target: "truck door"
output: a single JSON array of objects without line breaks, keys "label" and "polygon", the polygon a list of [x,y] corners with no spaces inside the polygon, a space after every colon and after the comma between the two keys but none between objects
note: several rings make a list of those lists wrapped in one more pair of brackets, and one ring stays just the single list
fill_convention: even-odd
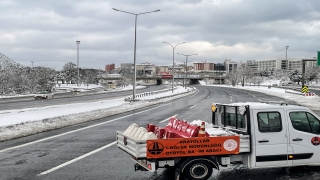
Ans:
[{"label": "truck door", "polygon": [[311,112],[307,111],[288,110],[287,112],[290,119],[289,122],[289,143],[293,148],[293,154],[289,154],[289,158],[293,159],[293,165],[320,164],[320,147],[319,143],[320,139],[320,122],[318,117]]},{"label": "truck door", "polygon": [[267,109],[265,110],[253,110],[252,113],[254,133],[255,136],[253,144],[253,149],[255,149],[256,167],[263,167],[282,166],[286,166],[288,163],[288,137],[286,120],[285,118],[283,109]]}]

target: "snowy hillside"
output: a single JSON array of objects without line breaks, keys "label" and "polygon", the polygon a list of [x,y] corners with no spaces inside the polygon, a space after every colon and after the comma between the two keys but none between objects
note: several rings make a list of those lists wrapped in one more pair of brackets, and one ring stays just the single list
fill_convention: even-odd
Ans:
[{"label": "snowy hillside", "polygon": [[0,63],[1,69],[9,69],[10,67],[14,67],[18,65],[20,65],[14,61],[6,56],[4,54],[0,53]]}]

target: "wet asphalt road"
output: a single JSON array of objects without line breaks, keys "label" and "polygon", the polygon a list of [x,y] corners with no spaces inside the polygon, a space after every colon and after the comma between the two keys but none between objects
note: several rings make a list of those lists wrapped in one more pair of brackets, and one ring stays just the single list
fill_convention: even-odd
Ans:
[{"label": "wet asphalt road", "polygon": [[[184,119],[190,121],[199,119],[211,122],[211,105],[213,101],[219,103],[238,102],[277,101],[281,100],[280,98],[256,92],[235,89],[231,88],[209,87],[197,86],[199,91],[195,94],[174,101],[156,105],[146,108],[105,118],[90,122],[59,129],[0,143],[0,165],[1,179],[90,179],[127,180],[131,179],[136,180],[144,179],[165,180],[169,180],[173,179],[173,172],[169,170],[164,170],[160,169],[154,173],[137,171],[135,172],[133,167],[134,163],[128,154],[118,149],[114,143],[117,129],[123,131],[132,123],[136,123],[140,126],[145,126],[148,122],[160,126],[165,126],[166,122],[160,123],[160,122],[176,114],[179,119]],[[220,172],[216,172],[211,178],[212,180],[259,179],[320,179],[320,167],[309,167],[277,168],[258,170],[248,170],[244,166],[236,165],[234,167],[222,168]]]}]

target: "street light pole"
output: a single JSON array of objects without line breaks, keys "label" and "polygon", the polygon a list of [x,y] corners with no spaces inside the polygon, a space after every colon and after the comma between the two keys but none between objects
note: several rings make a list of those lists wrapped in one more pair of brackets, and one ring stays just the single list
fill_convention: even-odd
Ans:
[{"label": "street light pole", "polygon": [[186,56],[186,68],[185,77],[186,77],[185,90],[187,87],[187,71],[188,69],[187,66],[188,68],[187,64],[188,60],[188,56],[197,55],[197,54],[186,55],[184,54],[176,53],[180,55]]},{"label": "street light pole", "polygon": [[286,46],[286,61],[287,65],[286,69],[289,70],[289,64],[287,58],[287,51],[289,47],[290,46]]},{"label": "street light pole", "polygon": [[79,47],[80,41],[76,41],[77,47],[77,86],[79,86]]},{"label": "street light pole", "polygon": [[[183,88],[185,86],[185,82],[186,78],[183,78]],[[184,65],[183,65],[185,69],[185,63],[184,61],[176,60],[177,61],[182,62]],[[178,76],[180,73],[180,67],[179,69],[179,73]],[[180,79],[179,75],[178,78]]]},{"label": "street light pole", "polygon": [[133,91],[133,101],[135,101],[136,91],[136,37],[137,21],[137,16],[143,14],[151,13],[153,12],[157,12],[161,10],[149,11],[151,12],[137,13],[138,14],[134,13],[128,12],[116,9],[117,8],[112,8],[113,10],[126,13],[130,14],[135,15],[135,33],[134,48],[134,76]]},{"label": "street light pole", "polygon": [[172,94],[174,91],[174,51],[176,47],[180,44],[183,44],[187,42],[178,43],[178,44],[174,46],[167,42],[162,42],[168,44],[173,48],[173,60],[172,75]]},{"label": "street light pole", "polygon": [[221,65],[220,63],[219,70],[219,75],[220,79],[219,83],[221,86]]}]

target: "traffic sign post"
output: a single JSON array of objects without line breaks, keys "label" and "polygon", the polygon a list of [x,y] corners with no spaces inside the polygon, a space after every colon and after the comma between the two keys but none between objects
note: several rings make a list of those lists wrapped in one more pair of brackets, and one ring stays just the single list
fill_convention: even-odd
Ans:
[{"label": "traffic sign post", "polygon": [[320,51],[317,51],[317,65],[320,66]]},{"label": "traffic sign post", "polygon": [[308,93],[309,92],[308,87],[308,86],[304,86],[301,90],[302,93]]}]

